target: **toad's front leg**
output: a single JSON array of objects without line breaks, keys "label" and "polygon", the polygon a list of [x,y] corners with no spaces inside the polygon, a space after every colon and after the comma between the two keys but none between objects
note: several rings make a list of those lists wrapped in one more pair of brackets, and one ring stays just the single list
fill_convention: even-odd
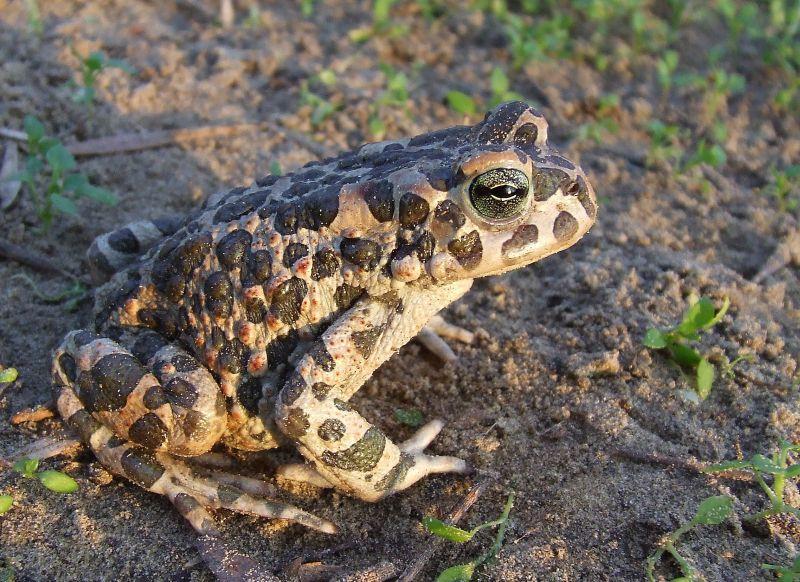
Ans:
[{"label": "toad's front leg", "polygon": [[422,291],[414,290],[404,296],[365,297],[335,322],[300,360],[282,390],[276,404],[276,421],[282,431],[296,443],[301,453],[314,464],[316,471],[326,480],[339,489],[366,501],[376,501],[392,493],[406,488],[428,474],[446,472],[464,473],[470,469],[465,461],[452,457],[427,455],[422,451],[443,426],[437,421],[428,424],[409,440],[398,446],[350,406],[347,402],[378,366],[415,335],[430,317],[469,289],[471,280]]}]

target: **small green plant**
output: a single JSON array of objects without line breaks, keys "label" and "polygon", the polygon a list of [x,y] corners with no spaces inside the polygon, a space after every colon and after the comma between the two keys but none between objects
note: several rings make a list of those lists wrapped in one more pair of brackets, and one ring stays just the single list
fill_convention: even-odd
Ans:
[{"label": "small green plant", "polygon": [[490,88],[492,92],[492,96],[489,103],[493,107],[503,102],[523,99],[520,95],[510,89],[510,82],[504,70],[499,67],[494,67],[490,75]]},{"label": "small green plant", "polygon": [[773,197],[777,200],[781,212],[795,211],[800,205],[800,164],[796,164],[790,166],[784,170],[771,169],[772,182],[762,189],[762,192]]},{"label": "small green plant", "polygon": [[[800,509],[793,507],[784,501],[784,492],[787,480],[800,476],[800,464],[788,464],[789,454],[800,452],[800,446],[781,439],[778,450],[769,457],[761,454],[756,454],[748,460],[732,460],[714,464],[704,468],[702,472],[711,473],[719,473],[732,470],[746,471],[750,473],[768,497],[771,506],[766,509],[753,514],[745,515],[743,519],[749,521],[757,521],[769,516],[781,514],[790,514],[800,518]],[[766,480],[770,476],[772,480],[772,486],[768,485]]]},{"label": "small green plant", "polygon": [[677,69],[679,58],[678,52],[672,50],[667,50],[656,63],[656,71],[659,84],[665,94],[669,92],[674,83],[674,75]]},{"label": "small green plant", "polygon": [[408,87],[408,78],[406,74],[398,70],[387,64],[381,63],[379,66],[386,79],[386,87],[379,95],[372,104],[370,109],[369,124],[369,130],[371,135],[376,139],[383,139],[386,132],[386,127],[380,115],[382,107],[397,107],[401,108],[408,114],[408,102],[410,97]]},{"label": "small green plant", "polygon": [[102,51],[94,51],[87,56],[83,57],[73,48],[73,54],[80,62],[81,81],[72,97],[74,101],[81,103],[88,109],[92,110],[96,95],[96,81],[98,76],[107,69],[114,68],[122,70],[129,74],[134,74],[135,70],[130,64],[123,60],[108,58]]},{"label": "small green plant", "polygon": [[78,484],[73,478],[59,471],[52,470],[38,471],[39,463],[39,459],[33,459],[23,458],[15,462],[13,466],[14,470],[26,478],[36,478],[48,489],[57,493],[72,493],[78,490]]},{"label": "small green plant", "polygon": [[601,97],[597,102],[594,114],[595,120],[581,125],[577,128],[576,139],[580,141],[591,140],[599,144],[607,134],[615,134],[619,129],[619,124],[615,121],[614,116],[618,109],[620,104],[618,95],[614,94],[609,94]]},{"label": "small green plant", "polygon": [[695,166],[706,164],[712,167],[717,168],[723,165],[727,162],[727,155],[724,149],[719,144],[711,143],[702,138],[698,143],[694,152],[685,163],[684,171]]},{"label": "small green plant", "polygon": [[280,164],[277,160],[273,160],[269,165],[269,170],[272,175],[280,176],[284,173]]},{"label": "small green plant", "polygon": [[475,100],[469,95],[463,92],[456,90],[451,90],[446,94],[445,98],[448,105],[453,111],[464,115],[471,116],[476,114],[478,108]]},{"label": "small green plant", "polygon": [[258,4],[254,2],[249,6],[248,13],[247,17],[243,20],[242,25],[246,28],[252,29],[257,28],[261,26],[262,20],[262,14],[260,8]]},{"label": "small green plant", "polygon": [[513,507],[514,493],[510,493],[500,516],[497,520],[484,523],[469,531],[450,525],[431,517],[425,517],[422,522],[425,529],[431,533],[449,541],[457,543],[464,543],[470,541],[480,530],[491,527],[499,527],[494,541],[487,551],[468,562],[450,567],[441,572],[435,582],[458,582],[471,580],[476,570],[494,558],[502,546],[510,512]]},{"label": "small green plant", "polygon": [[13,368],[6,368],[0,369],[0,383],[10,383],[16,381],[19,375],[17,369]]},{"label": "small green plant", "polygon": [[407,30],[406,26],[391,23],[391,8],[399,0],[373,0],[372,15],[372,21],[371,25],[354,29],[350,31],[348,35],[351,41],[358,43],[365,42],[380,32],[383,35],[395,38],[402,36]]},{"label": "small green plant", "polygon": [[[23,170],[10,178],[23,182],[30,192],[37,207],[37,212],[45,230],[49,228],[56,212],[78,216],[78,210],[73,199],[85,197],[104,204],[113,205],[117,203],[116,197],[106,189],[92,185],[84,174],[75,171],[77,165],[73,156],[57,139],[46,136],[44,128],[40,121],[31,115],[25,117],[23,126],[27,136],[28,156]],[[46,183],[44,194],[39,186],[42,181]]]},{"label": "small green plant", "polygon": [[680,324],[668,330],[662,330],[651,328],[647,330],[643,342],[645,346],[654,349],[666,349],[671,359],[681,367],[693,371],[696,381],[695,390],[702,401],[709,395],[716,374],[715,367],[695,349],[688,344],[699,341],[701,332],[706,331],[721,321],[728,309],[730,304],[728,297],[724,298],[722,306],[717,312],[710,298],[702,297],[691,305],[685,312]]},{"label": "small green plant", "polygon": [[762,564],[762,568],[775,572],[777,574],[778,578],[787,582],[800,582],[800,553],[794,559],[792,565],[787,567],[774,565],[766,563]]},{"label": "small green plant", "polygon": [[717,525],[721,523],[730,515],[733,505],[732,497],[724,496],[713,496],[705,499],[701,503],[692,519],[674,531],[668,534],[659,542],[658,547],[646,560],[646,572],[649,582],[655,582],[655,568],[665,552],[670,554],[678,565],[684,577],[687,582],[700,579],[696,570],[678,551],[676,546],[682,536],[698,525]]},{"label": "small green plant", "polygon": [[12,507],[14,499],[11,495],[4,494],[0,496],[0,515],[2,515],[8,511]]},{"label": "small green plant", "polygon": [[399,408],[395,410],[395,419],[400,423],[413,428],[419,427],[423,422],[424,418],[423,413],[417,409],[403,409]]},{"label": "small green plant", "polygon": [[312,16],[314,11],[314,6],[317,0],[300,0],[301,13],[304,17],[308,17]]},{"label": "small green plant", "polygon": [[680,160],[683,154],[683,150],[680,141],[684,133],[679,126],[666,124],[659,120],[653,120],[648,124],[647,129],[651,142],[646,161],[648,168],[661,164],[676,165]]},{"label": "small green plant", "polygon": [[[302,81],[300,89],[300,98],[301,104],[310,106],[312,110],[310,119],[312,127],[316,129],[340,107],[311,90],[309,86],[309,81]],[[334,72],[328,69],[325,69],[310,79],[311,82],[317,82],[324,86],[329,87],[333,86],[336,82],[336,77]]]},{"label": "small green plant", "polygon": [[27,15],[28,27],[31,32],[38,37],[41,37],[43,33],[43,24],[41,18],[41,14],[37,0],[25,0],[25,4]]}]

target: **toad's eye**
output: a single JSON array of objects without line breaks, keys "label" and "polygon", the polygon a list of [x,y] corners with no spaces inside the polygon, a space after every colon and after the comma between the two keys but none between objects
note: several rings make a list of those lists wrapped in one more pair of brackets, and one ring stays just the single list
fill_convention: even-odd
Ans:
[{"label": "toad's eye", "polygon": [[529,192],[529,181],[525,173],[519,170],[506,168],[498,168],[486,172],[477,176],[472,182],[469,189],[469,195],[471,204],[480,215],[488,219],[501,220],[517,217],[525,208]]}]

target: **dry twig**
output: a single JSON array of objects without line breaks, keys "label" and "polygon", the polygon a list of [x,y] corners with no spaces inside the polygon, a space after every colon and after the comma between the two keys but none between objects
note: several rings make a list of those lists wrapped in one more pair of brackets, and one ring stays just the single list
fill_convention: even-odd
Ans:
[{"label": "dry twig", "polygon": [[77,280],[77,277],[65,270],[45,256],[33,251],[14,244],[4,239],[0,239],[0,257],[31,267],[35,270],[59,274],[72,280]]}]

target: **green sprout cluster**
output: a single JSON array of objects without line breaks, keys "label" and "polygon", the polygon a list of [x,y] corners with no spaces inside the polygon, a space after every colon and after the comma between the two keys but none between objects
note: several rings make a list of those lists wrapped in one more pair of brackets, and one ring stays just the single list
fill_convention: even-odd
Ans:
[{"label": "green sprout cluster", "polygon": [[464,530],[431,517],[423,518],[422,523],[426,530],[439,537],[455,543],[465,543],[471,541],[478,532],[484,529],[492,527],[498,527],[497,533],[492,544],[485,552],[465,563],[452,566],[441,572],[436,579],[436,582],[465,582],[470,581],[478,568],[492,560],[501,549],[504,539],[509,515],[514,503],[514,494],[510,493],[508,497],[502,512],[498,519],[484,523],[470,530]]},{"label": "green sprout cluster", "polygon": [[[662,330],[655,328],[648,329],[643,340],[645,346],[653,349],[664,350],[669,354],[670,359],[684,369],[690,370],[694,375],[696,392],[701,399],[705,399],[709,394],[716,376],[715,366],[695,348],[691,344],[699,341],[701,332],[707,331],[720,322],[726,313],[730,304],[729,299],[725,297],[721,308],[716,310],[712,301],[706,297],[702,297],[691,305],[685,312],[681,322],[676,326],[670,329]],[[736,361],[728,365],[733,366]]]},{"label": "green sprout cluster", "polygon": [[[23,170],[10,178],[23,182],[27,187],[37,207],[37,212],[45,230],[50,228],[56,212],[77,216],[79,212],[74,200],[83,197],[108,205],[115,205],[118,199],[108,190],[91,184],[86,175],[76,170],[77,164],[69,150],[57,139],[46,135],[44,127],[37,118],[27,114],[23,125],[27,138],[28,156]],[[39,185],[45,184],[44,189]]]}]

